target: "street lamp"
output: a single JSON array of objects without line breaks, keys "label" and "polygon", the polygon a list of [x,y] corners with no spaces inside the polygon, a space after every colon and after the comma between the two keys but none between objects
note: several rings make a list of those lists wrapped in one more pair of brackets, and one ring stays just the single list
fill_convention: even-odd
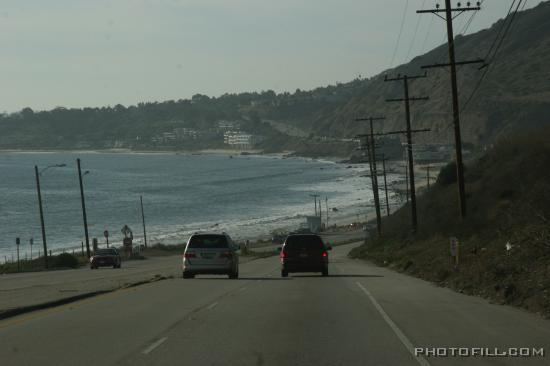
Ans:
[{"label": "street lamp", "polygon": [[86,243],[86,247],[87,257],[90,258],[90,255],[89,238],[87,220],[84,194],[82,178],[84,174],[85,175],[89,173],[89,170],[85,171],[82,175],[81,168],[81,163],[80,158],[77,158],[77,164],[79,179],[81,197],[81,201],[83,216],[84,230]]},{"label": "street lamp", "polygon": [[40,175],[48,169],[56,167],[65,167],[67,164],[57,164],[51,165],[46,167],[39,171],[37,166],[35,164],[35,170],[36,182],[38,197],[39,207],[41,226],[42,237],[44,253],[45,268],[48,269],[48,258],[47,245],[45,228],[44,221],[42,201],[40,185]]}]

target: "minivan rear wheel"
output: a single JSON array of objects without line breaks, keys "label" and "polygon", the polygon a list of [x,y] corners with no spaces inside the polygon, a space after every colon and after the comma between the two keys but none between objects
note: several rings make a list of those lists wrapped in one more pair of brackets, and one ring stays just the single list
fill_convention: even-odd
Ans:
[{"label": "minivan rear wheel", "polygon": [[328,269],[324,269],[322,272],[322,276],[326,276],[324,277],[328,276]]},{"label": "minivan rear wheel", "polygon": [[281,276],[284,277],[288,277],[288,272],[284,270],[281,271]]},{"label": "minivan rear wheel", "polygon": [[239,275],[238,270],[237,271],[229,273],[228,276],[231,279],[238,279]]}]

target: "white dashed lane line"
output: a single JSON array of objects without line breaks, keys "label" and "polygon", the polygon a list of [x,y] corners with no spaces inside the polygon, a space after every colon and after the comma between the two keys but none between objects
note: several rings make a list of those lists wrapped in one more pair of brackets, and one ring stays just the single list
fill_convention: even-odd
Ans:
[{"label": "white dashed lane line", "polygon": [[205,309],[209,310],[212,310],[214,307],[218,305],[218,302],[215,302],[211,304]]},{"label": "white dashed lane line", "polygon": [[142,354],[148,355],[150,353],[159,346],[167,340],[167,337],[164,337],[160,339],[153,343],[145,349],[142,352]]},{"label": "white dashed lane line", "polygon": [[401,342],[421,366],[430,366],[427,360],[421,356],[416,356],[415,354],[414,347],[412,343],[405,335],[401,330],[392,320],[381,306],[377,301],[371,294],[360,282],[356,282],[357,285],[370,300],[373,305]]}]

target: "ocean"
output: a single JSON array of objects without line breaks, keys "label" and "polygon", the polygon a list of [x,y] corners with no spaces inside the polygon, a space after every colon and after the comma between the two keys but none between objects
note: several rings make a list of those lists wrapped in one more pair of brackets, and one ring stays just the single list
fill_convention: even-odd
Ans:
[{"label": "ocean", "polygon": [[42,244],[34,165],[41,170],[51,165],[62,164],[67,166],[49,168],[41,173],[40,178],[48,248],[58,252],[62,248],[80,248],[84,233],[76,159],[81,158],[82,172],[89,171],[83,177],[90,241],[95,238],[104,243],[104,231],[109,230],[109,242],[120,246],[122,239],[121,228],[127,224],[134,232],[134,243],[141,243],[143,239],[139,196],[143,196],[148,243],[176,244],[184,242],[193,231],[226,231],[235,239],[268,237],[273,230],[280,229],[293,230],[305,222],[305,216],[314,214],[314,199],[309,195],[318,194],[322,201],[323,221],[326,221],[326,198],[329,206],[329,225],[345,217],[353,221],[364,220],[372,195],[368,179],[360,176],[367,167],[361,166],[351,168],[333,162],[300,158],[283,158],[279,156],[231,156],[218,154],[53,152],[49,153],[25,152],[0,152],[0,263],[15,254],[17,236],[21,239],[21,256],[30,255],[30,239],[34,238],[33,257],[42,249]]}]

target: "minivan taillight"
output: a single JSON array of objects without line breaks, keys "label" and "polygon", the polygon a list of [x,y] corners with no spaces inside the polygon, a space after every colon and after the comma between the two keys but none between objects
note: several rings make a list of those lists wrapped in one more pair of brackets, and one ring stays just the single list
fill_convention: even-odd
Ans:
[{"label": "minivan taillight", "polygon": [[196,254],[192,252],[189,252],[184,254],[184,258],[196,258]]},{"label": "minivan taillight", "polygon": [[232,254],[229,250],[228,252],[224,252],[220,254],[220,257],[223,258],[231,258],[232,256]]},{"label": "minivan taillight", "polygon": [[323,257],[328,257],[328,253],[325,251],[323,251],[322,256]]},{"label": "minivan taillight", "polygon": [[280,258],[283,259],[287,257],[287,254],[284,250],[280,252]]}]

